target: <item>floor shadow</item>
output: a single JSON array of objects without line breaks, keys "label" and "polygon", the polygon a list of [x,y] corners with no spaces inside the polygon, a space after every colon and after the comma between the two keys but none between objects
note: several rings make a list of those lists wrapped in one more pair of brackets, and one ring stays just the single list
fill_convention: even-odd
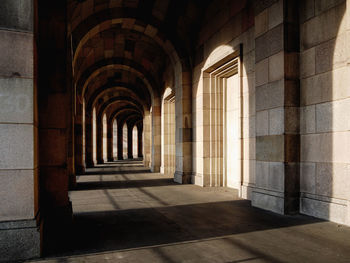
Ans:
[{"label": "floor shadow", "polygon": [[87,171],[84,175],[80,175],[80,176],[97,175],[116,175],[121,173],[126,174],[135,174],[150,173],[150,170],[148,169],[127,170],[125,170],[127,169],[115,169],[111,171],[109,170],[104,171],[102,170],[91,170]]},{"label": "floor shadow", "polygon": [[115,211],[80,213],[74,215],[72,226],[64,242],[57,240],[51,240],[51,250],[47,252],[47,256],[65,256],[135,248],[180,242],[222,237],[243,233],[301,225],[310,224],[322,221],[320,220],[304,216],[282,216],[251,207],[249,201],[242,200],[220,202],[141,209],[135,209]]},{"label": "floor shadow", "polygon": [[173,185],[174,186],[179,184],[174,183],[172,179],[170,178],[166,178],[164,179],[154,179],[144,180],[114,181],[101,181],[95,182],[97,181],[89,182],[79,182],[74,190],[78,191],[83,190],[88,190],[109,189],[114,189],[133,188],[152,187]]}]

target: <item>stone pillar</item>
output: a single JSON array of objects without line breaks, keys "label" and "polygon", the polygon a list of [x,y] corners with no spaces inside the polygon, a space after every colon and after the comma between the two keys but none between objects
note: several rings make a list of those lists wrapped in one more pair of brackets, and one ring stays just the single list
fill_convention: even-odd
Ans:
[{"label": "stone pillar", "polygon": [[175,182],[184,184],[191,183],[192,173],[192,86],[191,73],[183,71],[184,72],[176,72],[175,80],[175,94],[176,126],[176,170],[174,176],[174,180]]},{"label": "stone pillar", "polygon": [[272,5],[264,6],[263,1],[256,7],[255,28],[255,52],[256,110],[256,187],[252,193],[252,205],[282,214],[290,214],[299,212],[299,157],[300,147],[299,124],[299,36],[298,1],[286,0],[280,0]]},{"label": "stone pillar", "polygon": [[85,113],[85,155],[86,161],[85,159],[86,167],[89,168],[94,167],[93,152],[93,140],[92,136],[93,132],[93,126],[92,124],[93,120],[92,111],[91,109],[87,109]]},{"label": "stone pillar", "polygon": [[83,105],[78,100],[76,103],[76,110],[74,134],[75,140],[74,154],[75,166],[75,173],[78,174],[84,174],[85,172],[85,166],[83,158]]},{"label": "stone pillar", "polygon": [[167,173],[170,174],[174,174],[175,172],[175,103],[174,98],[172,98],[168,105],[168,123],[169,121],[168,128],[168,169]]},{"label": "stone pillar", "polygon": [[141,124],[137,126],[138,132],[138,156],[139,158],[143,158],[143,154],[142,151],[143,145],[142,141],[143,137],[142,135],[143,133],[143,129],[142,124]]},{"label": "stone pillar", "polygon": [[128,159],[133,159],[133,151],[132,153],[133,147],[133,126],[129,125],[127,125],[127,133],[128,137],[127,135],[128,153]]},{"label": "stone pillar", "polygon": [[162,173],[169,175],[175,173],[175,102],[175,98],[170,96],[163,102],[163,109],[162,118],[163,122],[162,124],[163,130],[162,143],[163,153],[162,164],[163,168]]},{"label": "stone pillar", "polygon": [[38,121],[36,112],[37,106],[33,63],[35,51],[33,44],[34,32],[34,1],[29,0],[23,1],[3,0],[1,4],[0,13],[1,26],[0,33],[0,43],[2,50],[0,57],[0,167],[0,191],[1,195],[0,210],[0,256],[3,261],[18,260],[40,256],[40,242],[41,231],[38,192],[39,187],[38,182]]},{"label": "stone pillar", "polygon": [[55,241],[64,240],[67,236],[67,230],[72,218],[72,210],[68,195],[70,156],[71,158],[71,146],[69,137],[72,136],[71,130],[72,120],[72,88],[67,81],[71,73],[67,62],[70,55],[69,48],[69,40],[67,37],[67,24],[66,3],[59,0],[52,1],[51,2],[41,0],[36,2],[38,3],[38,10],[37,59],[38,112],[39,118],[39,135],[38,139],[39,147],[40,185],[40,208],[44,218],[44,235],[49,234],[53,242],[49,244],[56,247]]},{"label": "stone pillar", "polygon": [[107,158],[108,162],[112,162],[114,161],[113,156],[113,123],[112,121],[108,121],[107,124]]},{"label": "stone pillar", "polygon": [[153,100],[157,102],[157,104],[152,106],[152,135],[151,133],[152,139],[152,144],[151,159],[152,157],[151,170],[153,172],[160,172],[161,160],[161,115],[160,98],[156,99]]},{"label": "stone pillar", "polygon": [[117,133],[117,139],[118,155],[118,160],[123,160],[123,126],[122,124],[118,122],[117,127],[118,132]]},{"label": "stone pillar", "polygon": [[96,146],[97,156],[96,154],[98,164],[102,164],[104,163],[103,154],[103,123],[102,118],[99,114],[96,121],[96,132],[97,136],[96,141]]},{"label": "stone pillar", "polygon": [[143,124],[144,125],[143,132],[143,147],[144,165],[146,167],[150,167],[151,161],[151,116],[149,111],[146,111],[145,114]]}]

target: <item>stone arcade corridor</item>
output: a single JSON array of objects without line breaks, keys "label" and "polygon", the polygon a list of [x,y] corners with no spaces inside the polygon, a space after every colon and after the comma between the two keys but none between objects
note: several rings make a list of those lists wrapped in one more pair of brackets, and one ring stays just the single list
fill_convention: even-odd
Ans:
[{"label": "stone arcade corridor", "polygon": [[0,261],[35,260],[42,258],[58,262],[93,261],[158,262],[350,262],[350,11],[350,0],[0,0]]},{"label": "stone arcade corridor", "polygon": [[50,263],[75,262],[168,262],[276,262],[349,262],[350,229],[345,227],[304,216],[282,216],[251,207],[248,201],[238,198],[237,191],[227,188],[203,188],[192,185],[181,185],[174,183],[171,177],[151,172],[139,161],[119,161],[88,169],[86,174],[78,177],[76,190],[69,192],[73,205],[73,224],[64,244],[52,239],[50,258],[32,262]]}]

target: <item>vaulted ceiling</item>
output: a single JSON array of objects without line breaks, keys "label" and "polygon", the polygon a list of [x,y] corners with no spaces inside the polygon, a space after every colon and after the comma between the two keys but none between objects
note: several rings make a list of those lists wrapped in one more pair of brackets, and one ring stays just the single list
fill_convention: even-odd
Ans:
[{"label": "vaulted ceiling", "polygon": [[88,111],[95,107],[100,116],[105,113],[112,117],[117,117],[124,120],[130,115],[142,119],[145,110],[150,110],[154,100],[159,99],[165,89],[164,76],[174,78],[174,65],[179,62],[183,68],[191,68],[195,41],[202,18],[203,10],[209,1],[192,0],[68,0],[68,32],[71,42],[73,76],[77,99],[85,101]]}]

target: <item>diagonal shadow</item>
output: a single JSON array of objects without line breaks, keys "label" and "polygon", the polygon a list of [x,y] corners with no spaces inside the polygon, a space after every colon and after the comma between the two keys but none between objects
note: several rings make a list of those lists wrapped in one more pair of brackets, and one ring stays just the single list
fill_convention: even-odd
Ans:
[{"label": "diagonal shadow", "polygon": [[71,255],[128,249],[176,243],[178,242],[197,241],[213,238],[222,238],[232,235],[294,226],[311,224],[321,222],[320,220],[304,216],[282,216],[251,207],[249,201],[243,200],[184,205],[150,208],[134,209],[115,211],[92,212],[75,214],[71,231],[65,242],[55,240],[56,248],[52,255]]},{"label": "diagonal shadow", "polygon": [[83,182],[79,182],[74,190],[76,191],[87,190],[110,189],[115,189],[136,188],[149,187],[170,186],[178,186],[178,184],[174,183],[172,179],[170,178],[165,178],[163,179],[154,179],[140,180],[136,180],[120,181],[122,180],[116,181],[99,181]]}]

